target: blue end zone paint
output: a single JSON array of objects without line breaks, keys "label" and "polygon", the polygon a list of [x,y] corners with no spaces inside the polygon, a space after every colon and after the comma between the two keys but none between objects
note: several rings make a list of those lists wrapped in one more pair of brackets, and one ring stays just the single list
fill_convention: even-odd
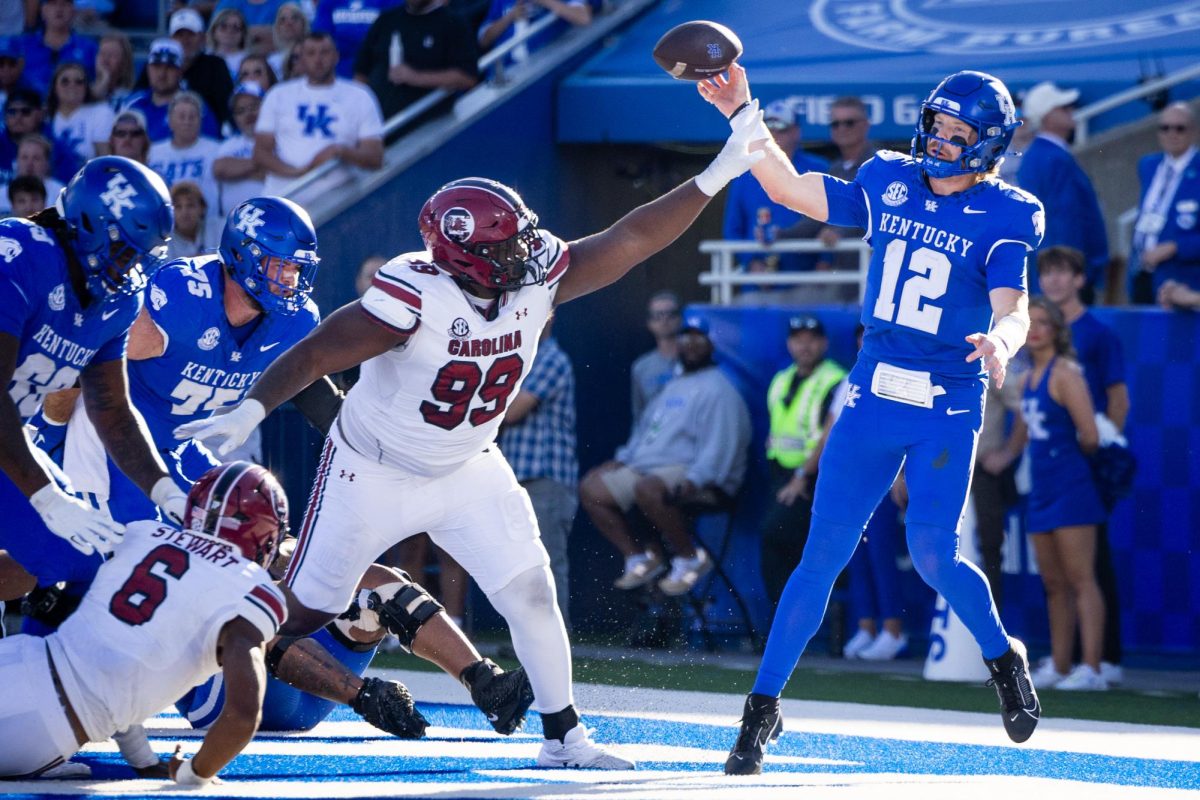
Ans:
[{"label": "blue end zone paint", "polygon": [[[1200,790],[1200,763],[1011,748],[900,740],[872,737],[786,732],[768,754],[856,762],[852,764],[771,763],[768,757],[768,773],[877,774],[922,775],[946,777],[1003,776],[1065,780],[1138,787]],[[506,770],[529,770],[532,764],[525,751],[512,757],[406,757],[370,755],[372,743],[389,737],[361,738],[363,755],[355,757],[242,755],[222,773],[228,783],[247,779],[313,782],[313,796],[321,795],[317,784],[342,781],[379,782],[414,780],[453,784],[530,782],[528,772],[508,779]],[[695,748],[724,754],[736,733],[734,727],[593,715],[586,719],[600,741],[621,744],[626,753],[637,757],[637,743]],[[433,726],[487,731],[486,723],[473,707],[421,703],[422,711]],[[639,769],[719,774],[721,762],[711,758],[697,761],[639,761]],[[112,779],[133,777],[117,755],[82,755],[78,759],[92,765],[95,779]],[[346,743],[346,737],[290,737],[271,735],[257,737],[255,742],[293,742],[318,746],[322,741]],[[486,740],[491,753],[507,744],[529,743],[528,737],[516,740]],[[169,736],[153,740],[157,751],[166,753],[178,738]],[[537,733],[541,726],[531,714],[526,733]],[[355,720],[351,713],[340,709],[331,720]],[[458,737],[448,736],[441,740],[462,742]],[[548,774],[546,784],[559,783]]]}]

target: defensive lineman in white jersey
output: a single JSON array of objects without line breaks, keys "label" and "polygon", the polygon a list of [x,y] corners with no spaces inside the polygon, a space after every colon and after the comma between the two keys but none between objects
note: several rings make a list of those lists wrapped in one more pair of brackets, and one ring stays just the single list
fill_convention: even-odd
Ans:
[{"label": "defensive lineman in white jersey", "polygon": [[[194,759],[170,761],[169,773],[180,785],[203,786],[245,747],[257,729],[266,677],[263,649],[285,619],[286,600],[263,566],[272,562],[287,521],[287,499],[277,481],[261,466],[233,461],[205,473],[188,494],[183,529],[151,521],[128,524],[123,545],[101,567],[77,610],[47,639],[21,635],[0,640],[0,685],[22,689],[0,692],[0,777],[35,777],[59,765],[90,741],[102,741],[143,723],[195,685],[222,671],[227,693],[223,712],[211,727]],[[143,754],[123,753],[134,767],[158,762],[146,745]]]},{"label": "defensive lineman in white jersey", "polygon": [[223,452],[239,445],[269,411],[324,375],[363,363],[362,380],[351,390],[326,443],[285,586],[290,590],[288,636],[312,632],[347,607],[357,579],[381,551],[422,530],[466,568],[509,624],[514,647],[529,676],[546,738],[537,761],[541,766],[630,769],[635,765],[592,742],[573,705],[570,649],[531,502],[493,442],[506,407],[534,359],[538,337],[554,306],[612,283],[680,235],[721,188],[762,156],[750,152],[751,130],[762,117],[754,107],[735,123],[733,134],[714,162],[701,175],[632,212],[604,231],[567,244],[537,227],[537,218],[510,187],[473,177],[447,184],[427,201],[418,220],[428,251],[403,255],[384,266],[363,298],[334,312],[315,332],[275,361],[231,414],[179,427],[177,435],[215,440]]}]

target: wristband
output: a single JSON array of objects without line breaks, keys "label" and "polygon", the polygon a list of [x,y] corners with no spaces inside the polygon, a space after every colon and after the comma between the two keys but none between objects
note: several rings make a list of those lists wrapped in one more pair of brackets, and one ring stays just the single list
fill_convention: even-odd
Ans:
[{"label": "wristband", "polygon": [[192,764],[192,759],[185,759],[177,769],[175,779],[176,784],[183,786],[190,786],[202,788],[207,786],[215,779],[202,777],[198,775],[193,771]]},{"label": "wristband", "polygon": [[748,100],[738,106],[727,118],[728,121],[732,122],[738,115],[740,113],[748,107],[749,107],[752,101]]},{"label": "wristband", "polygon": [[1010,359],[1025,342],[1029,325],[1027,315],[1023,318],[1014,313],[1010,313],[996,322],[989,334],[993,339],[1003,344],[1007,351],[1007,355]]}]

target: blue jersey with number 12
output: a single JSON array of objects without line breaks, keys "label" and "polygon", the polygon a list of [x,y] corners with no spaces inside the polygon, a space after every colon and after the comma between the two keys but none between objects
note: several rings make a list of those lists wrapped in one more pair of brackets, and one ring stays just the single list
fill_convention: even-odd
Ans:
[{"label": "blue jersey with number 12", "polygon": [[988,179],[953,195],[935,195],[926,184],[920,168],[908,155],[882,150],[862,165],[853,183],[825,176],[830,224],[865,228],[872,252],[862,313],[864,328],[863,354],[872,359],[948,378],[974,378],[983,374],[983,360],[971,363],[964,361],[974,348],[965,339],[969,334],[991,330],[992,318],[989,290],[1004,287],[1026,291],[1026,258],[1039,246],[1044,228],[1044,212],[1038,199],[997,179]]},{"label": "blue jersey with number 12", "polygon": [[147,295],[147,312],[164,337],[165,349],[161,356],[129,363],[129,379],[132,402],[145,418],[157,448],[168,451],[178,444],[172,432],[180,424],[209,417],[218,409],[238,403],[263,370],[282,353],[306,336],[319,323],[319,313],[311,298],[296,315],[262,314],[252,332],[240,342],[224,310],[224,267],[216,255],[172,261],[154,273]]},{"label": "blue jersey with number 12", "polygon": [[90,364],[121,359],[124,355],[128,331],[141,306],[141,295],[110,298],[106,303],[93,302],[84,310],[71,284],[65,255],[50,232],[27,219],[0,220],[0,331],[19,339],[16,367],[7,389],[24,422],[39,411],[46,393],[73,386],[80,372]]}]

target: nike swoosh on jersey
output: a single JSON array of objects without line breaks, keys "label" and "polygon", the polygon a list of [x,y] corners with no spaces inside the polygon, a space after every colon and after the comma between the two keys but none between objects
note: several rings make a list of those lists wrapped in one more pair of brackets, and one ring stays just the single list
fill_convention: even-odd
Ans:
[{"label": "nike swoosh on jersey", "polygon": [[276,342],[267,345],[263,345],[259,347],[260,352],[264,352],[268,351],[272,349],[280,344],[280,342]]},{"label": "nike swoosh on jersey", "polygon": [[114,309],[107,312],[102,313],[101,316],[102,321],[106,321],[119,312],[120,309]]},{"label": "nike swoosh on jersey", "polygon": [[987,210],[973,209],[969,206],[964,206],[963,211],[964,214],[986,214]]},{"label": "nike swoosh on jersey", "polygon": [[946,408],[946,415],[956,415],[969,412],[971,409],[954,409]]}]

